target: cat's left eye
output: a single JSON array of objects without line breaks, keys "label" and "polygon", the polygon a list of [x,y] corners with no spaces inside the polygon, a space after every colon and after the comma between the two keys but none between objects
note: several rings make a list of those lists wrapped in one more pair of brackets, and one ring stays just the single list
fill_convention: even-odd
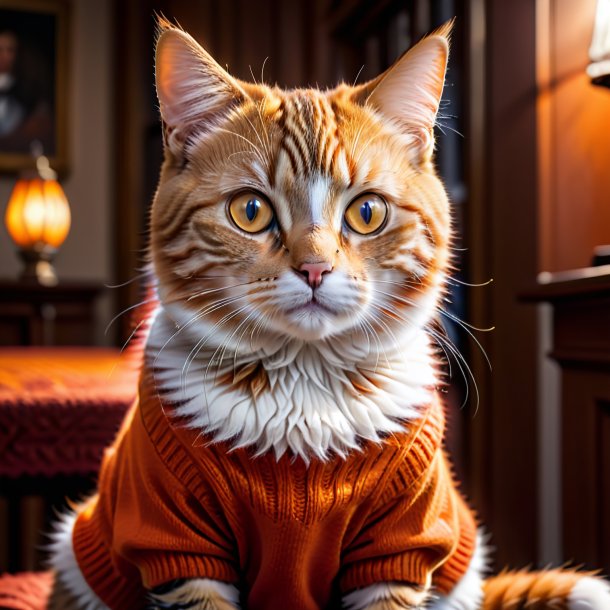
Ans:
[{"label": "cat's left eye", "polygon": [[386,219],[388,211],[386,202],[379,196],[375,194],[369,193],[358,197],[350,203],[345,212],[345,223],[354,231],[362,235],[370,234],[380,229],[383,225]]},{"label": "cat's left eye", "polygon": [[274,217],[273,210],[270,204],[262,195],[252,192],[244,192],[235,196],[229,203],[228,210],[231,218],[236,225],[241,229],[250,233],[257,233],[262,231],[269,227]]}]

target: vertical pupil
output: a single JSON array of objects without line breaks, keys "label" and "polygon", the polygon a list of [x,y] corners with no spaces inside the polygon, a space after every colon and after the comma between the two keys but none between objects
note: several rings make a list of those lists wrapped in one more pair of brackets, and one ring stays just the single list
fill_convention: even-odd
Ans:
[{"label": "vertical pupil", "polygon": [[362,217],[366,224],[369,224],[372,218],[372,208],[369,202],[365,201],[362,205],[360,209],[360,212]]},{"label": "vertical pupil", "polygon": [[246,210],[246,215],[249,221],[252,222],[256,216],[259,208],[260,208],[260,202],[256,199],[251,199],[247,202],[245,212]]}]

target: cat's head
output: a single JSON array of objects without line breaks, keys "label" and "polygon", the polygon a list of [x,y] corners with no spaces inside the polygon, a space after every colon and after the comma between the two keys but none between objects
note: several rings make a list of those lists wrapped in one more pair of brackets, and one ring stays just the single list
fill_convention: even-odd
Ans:
[{"label": "cat's head", "polygon": [[287,90],[239,81],[228,74],[187,33],[163,23],[156,50],[156,81],[164,127],[165,161],[152,211],[151,245],[162,301],[179,324],[202,325],[222,336],[281,336],[314,343],[332,336],[401,336],[431,320],[443,287],[449,252],[450,224],[448,199],[433,167],[434,125],[442,92],[447,61],[449,27],[444,27],[421,41],[376,80],[354,87],[343,84],[332,90],[300,89]]}]

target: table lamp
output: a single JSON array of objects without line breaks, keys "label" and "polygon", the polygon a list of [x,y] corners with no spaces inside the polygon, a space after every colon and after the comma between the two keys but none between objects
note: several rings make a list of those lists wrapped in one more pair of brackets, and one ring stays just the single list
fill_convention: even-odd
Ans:
[{"label": "table lamp", "polygon": [[610,0],[598,0],[596,10],[592,43],[589,52],[591,62],[587,68],[587,72],[594,84],[610,87]]},{"label": "table lamp", "polygon": [[14,186],[6,211],[5,221],[8,232],[19,249],[19,254],[25,265],[20,277],[23,281],[32,281],[47,286],[57,285],[58,280],[52,262],[59,248],[68,234],[71,219],[69,205],[63,190],[57,180],[57,174],[50,168],[48,159],[41,154],[36,161],[36,170],[21,175]]}]

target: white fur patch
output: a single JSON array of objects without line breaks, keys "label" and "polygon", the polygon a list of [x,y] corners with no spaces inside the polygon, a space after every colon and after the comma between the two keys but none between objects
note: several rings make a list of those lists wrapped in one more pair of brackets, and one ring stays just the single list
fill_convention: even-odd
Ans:
[{"label": "white fur patch", "polygon": [[[489,551],[485,543],[484,536],[479,530],[474,553],[467,571],[449,595],[445,596],[434,596],[431,605],[425,606],[431,610],[477,610],[481,608],[483,599],[482,583],[484,574],[488,571]],[[398,587],[405,586],[398,583],[382,583],[351,592],[344,597],[345,607],[349,610],[364,610],[369,606],[375,603],[392,597],[392,593]]]},{"label": "white fur patch", "polygon": [[309,207],[311,215],[311,221],[313,225],[323,225],[326,221],[324,214],[325,205],[329,195],[330,189],[330,178],[320,175],[313,180],[311,180],[308,186],[309,198]]},{"label": "white fur patch", "polygon": [[[390,343],[380,352],[374,341],[363,332],[309,342],[266,333],[258,344],[255,336],[242,341],[237,347],[239,332],[233,339],[216,335],[214,329],[204,334],[200,326],[193,334],[194,325],[177,332],[175,322],[162,310],[153,323],[147,346],[148,364],[156,370],[155,381],[169,401],[188,401],[176,409],[176,415],[188,418],[192,427],[212,435],[217,440],[232,440],[235,447],[255,446],[260,453],[273,449],[278,458],[289,450],[307,460],[313,455],[325,460],[332,451],[342,455],[359,446],[359,438],[379,442],[383,434],[402,431],[405,423],[419,418],[422,406],[430,403],[437,378],[427,332],[418,328]],[[217,381],[218,377],[230,376],[252,362],[259,362],[265,371],[270,388],[254,398],[249,391]],[[351,381],[354,377],[368,392],[356,391]],[[200,338],[207,335],[210,343],[203,345]],[[219,348],[226,340],[226,351]]]},{"label": "white fur patch", "polygon": [[568,606],[570,610],[606,610],[610,609],[610,584],[606,581],[600,578],[585,576],[576,583],[568,597]]},{"label": "white fur patch", "polygon": [[107,606],[97,597],[86,581],[78,565],[72,546],[72,532],[78,514],[68,513],[57,522],[55,531],[51,536],[52,542],[49,548],[50,552],[50,558],[49,563],[58,578],[73,596],[81,610],[108,610]]},{"label": "white fur patch", "polygon": [[364,610],[376,603],[382,601],[396,598],[400,598],[400,590],[408,590],[407,596],[411,599],[417,601],[418,605],[425,602],[428,594],[428,589],[416,590],[406,585],[399,583],[381,583],[348,593],[343,599],[345,610]]},{"label": "white fur patch", "polygon": [[206,603],[219,597],[228,602],[237,609],[239,608],[239,590],[234,586],[220,581],[209,579],[190,579],[183,584],[168,592],[163,594],[150,595],[151,599],[155,601],[170,605],[188,604],[202,602],[202,608],[211,608]]}]

